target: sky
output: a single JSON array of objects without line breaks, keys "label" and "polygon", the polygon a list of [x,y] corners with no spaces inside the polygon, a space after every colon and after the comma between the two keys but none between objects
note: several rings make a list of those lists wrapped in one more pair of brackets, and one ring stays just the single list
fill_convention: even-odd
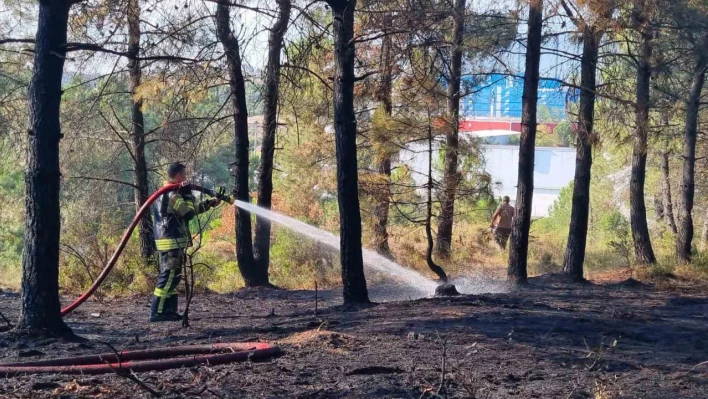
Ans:
[{"label": "sky", "polygon": [[[256,72],[264,67],[267,57],[268,28],[272,22],[271,17],[251,10],[232,8],[232,25],[236,31],[241,33],[242,45],[242,56],[249,69]],[[184,18],[188,12],[194,15],[205,15],[214,12],[216,5],[208,1],[200,0],[147,0],[141,3],[143,18],[145,22],[141,24],[143,32],[149,32],[151,25],[160,24],[164,25],[166,20],[176,17]],[[36,3],[17,0],[3,0],[0,6],[0,37],[17,37],[32,38],[36,29]],[[93,74],[108,74],[115,68],[119,69],[125,66],[127,59],[117,59],[112,55],[99,54],[81,62],[67,62],[65,69],[68,75],[85,74],[89,71]],[[568,61],[561,56],[544,54],[541,60],[541,76],[563,78],[577,68],[577,63]],[[473,11],[478,12],[492,11],[505,12],[516,8],[517,0],[468,0]],[[507,58],[507,63],[518,73],[523,72],[524,47],[518,44],[511,50],[516,54]],[[567,38],[549,40],[546,46],[576,51],[577,47],[569,42]],[[557,17],[547,19],[544,33],[558,31],[564,22],[571,26],[569,22]],[[273,7],[273,1],[265,0],[246,0],[245,4],[254,7],[268,9]],[[519,25],[519,37],[524,37],[526,30],[525,21]],[[291,21],[298,18],[299,11],[294,8],[291,15]],[[295,4],[308,4],[309,2],[295,0]],[[124,51],[124,45],[120,45],[115,48]],[[290,38],[297,34],[291,29]],[[213,22],[206,20],[207,25],[213,26]],[[117,41],[125,41],[124,37],[119,37]],[[520,17],[525,18],[525,10]]]}]

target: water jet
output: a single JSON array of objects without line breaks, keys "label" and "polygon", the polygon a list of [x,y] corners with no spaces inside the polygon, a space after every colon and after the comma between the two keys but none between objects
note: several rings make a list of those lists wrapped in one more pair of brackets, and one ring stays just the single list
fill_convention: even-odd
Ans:
[{"label": "water jet", "polygon": [[[374,251],[362,248],[362,253],[365,266],[405,282],[409,285],[429,295],[435,291],[438,285],[432,280],[413,270],[404,267],[379,254]],[[257,206],[240,200],[236,200],[235,205],[251,213],[268,219],[331,247],[335,249],[340,249],[340,237],[329,232],[320,229],[290,217]]]}]

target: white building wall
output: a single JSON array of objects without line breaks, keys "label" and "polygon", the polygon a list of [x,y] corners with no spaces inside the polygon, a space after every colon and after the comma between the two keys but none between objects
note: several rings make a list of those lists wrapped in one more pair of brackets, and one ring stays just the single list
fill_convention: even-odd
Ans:
[{"label": "white building wall", "polygon": [[[549,209],[558,197],[562,188],[566,186],[574,179],[575,165],[575,149],[571,148],[547,147],[537,147],[535,154],[534,181],[534,188],[532,204],[532,218],[548,216]],[[483,145],[485,163],[484,169],[492,178],[494,193],[496,197],[509,196],[513,205],[515,201],[518,176],[518,145]],[[415,144],[400,152],[399,161],[411,167],[413,171],[413,177],[417,184],[423,186],[427,181],[428,159],[427,144]],[[439,144],[436,143],[433,158],[437,160]],[[435,179],[440,179],[440,175],[434,174]]]},{"label": "white building wall", "polygon": [[[558,197],[561,189],[569,184],[574,179],[575,167],[575,149],[571,148],[547,147],[537,147],[535,153],[534,182],[534,193],[532,203],[532,217],[542,217],[547,216],[550,207]],[[490,174],[495,185],[494,192],[496,196],[508,195],[514,204],[515,200],[518,177],[518,163],[519,151],[518,146],[494,145],[484,146],[485,171]]]}]

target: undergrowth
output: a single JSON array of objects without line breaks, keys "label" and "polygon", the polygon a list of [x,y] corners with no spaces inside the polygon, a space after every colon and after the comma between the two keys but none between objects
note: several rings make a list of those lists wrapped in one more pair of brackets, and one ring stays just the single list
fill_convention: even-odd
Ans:
[{"label": "undergrowth", "polygon": [[[677,263],[674,257],[674,237],[663,228],[653,241],[659,262],[652,266],[634,265],[630,228],[627,220],[620,212],[610,209],[602,212],[596,211],[591,219],[585,262],[586,278],[602,282],[622,280],[631,277],[663,284],[677,281],[708,283],[708,254],[696,252],[691,265]],[[273,225],[270,270],[271,283],[287,289],[331,288],[340,285],[341,277],[338,253],[333,249],[286,229]],[[66,225],[62,242],[80,242],[80,245],[63,244],[60,271],[60,285],[64,294],[75,294],[86,289],[100,272],[118,243],[117,226],[122,221],[103,215],[96,222]],[[226,207],[206,220],[202,239],[203,244],[194,255],[197,289],[223,293],[232,292],[244,286],[234,251],[234,211]],[[508,253],[496,245],[487,229],[486,214],[478,217],[464,219],[456,223],[453,234],[453,252],[448,258],[434,258],[451,277],[476,275],[505,279]],[[527,266],[530,276],[561,272],[570,216],[567,204],[572,190],[564,190],[549,217],[532,222]],[[158,271],[156,261],[147,262],[140,257],[137,235],[135,233],[117,265],[101,289],[100,295],[115,295],[152,292]],[[389,242],[393,259],[400,264],[414,269],[431,278],[435,277],[428,269],[425,256],[427,246],[424,227],[399,221],[389,226]],[[6,256],[0,267],[0,287],[18,290],[21,278],[21,258]],[[370,283],[383,276],[367,273]],[[369,242],[370,231],[365,228],[363,242]],[[334,232],[337,227],[326,224],[326,228]],[[314,217],[309,223],[317,223]]]}]

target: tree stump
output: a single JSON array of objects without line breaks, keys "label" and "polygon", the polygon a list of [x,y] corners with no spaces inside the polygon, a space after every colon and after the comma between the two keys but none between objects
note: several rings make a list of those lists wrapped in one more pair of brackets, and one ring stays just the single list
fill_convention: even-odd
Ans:
[{"label": "tree stump", "polygon": [[435,291],[435,297],[457,296],[461,295],[457,290],[455,286],[455,285],[447,283],[448,284],[443,284],[437,287]]}]

